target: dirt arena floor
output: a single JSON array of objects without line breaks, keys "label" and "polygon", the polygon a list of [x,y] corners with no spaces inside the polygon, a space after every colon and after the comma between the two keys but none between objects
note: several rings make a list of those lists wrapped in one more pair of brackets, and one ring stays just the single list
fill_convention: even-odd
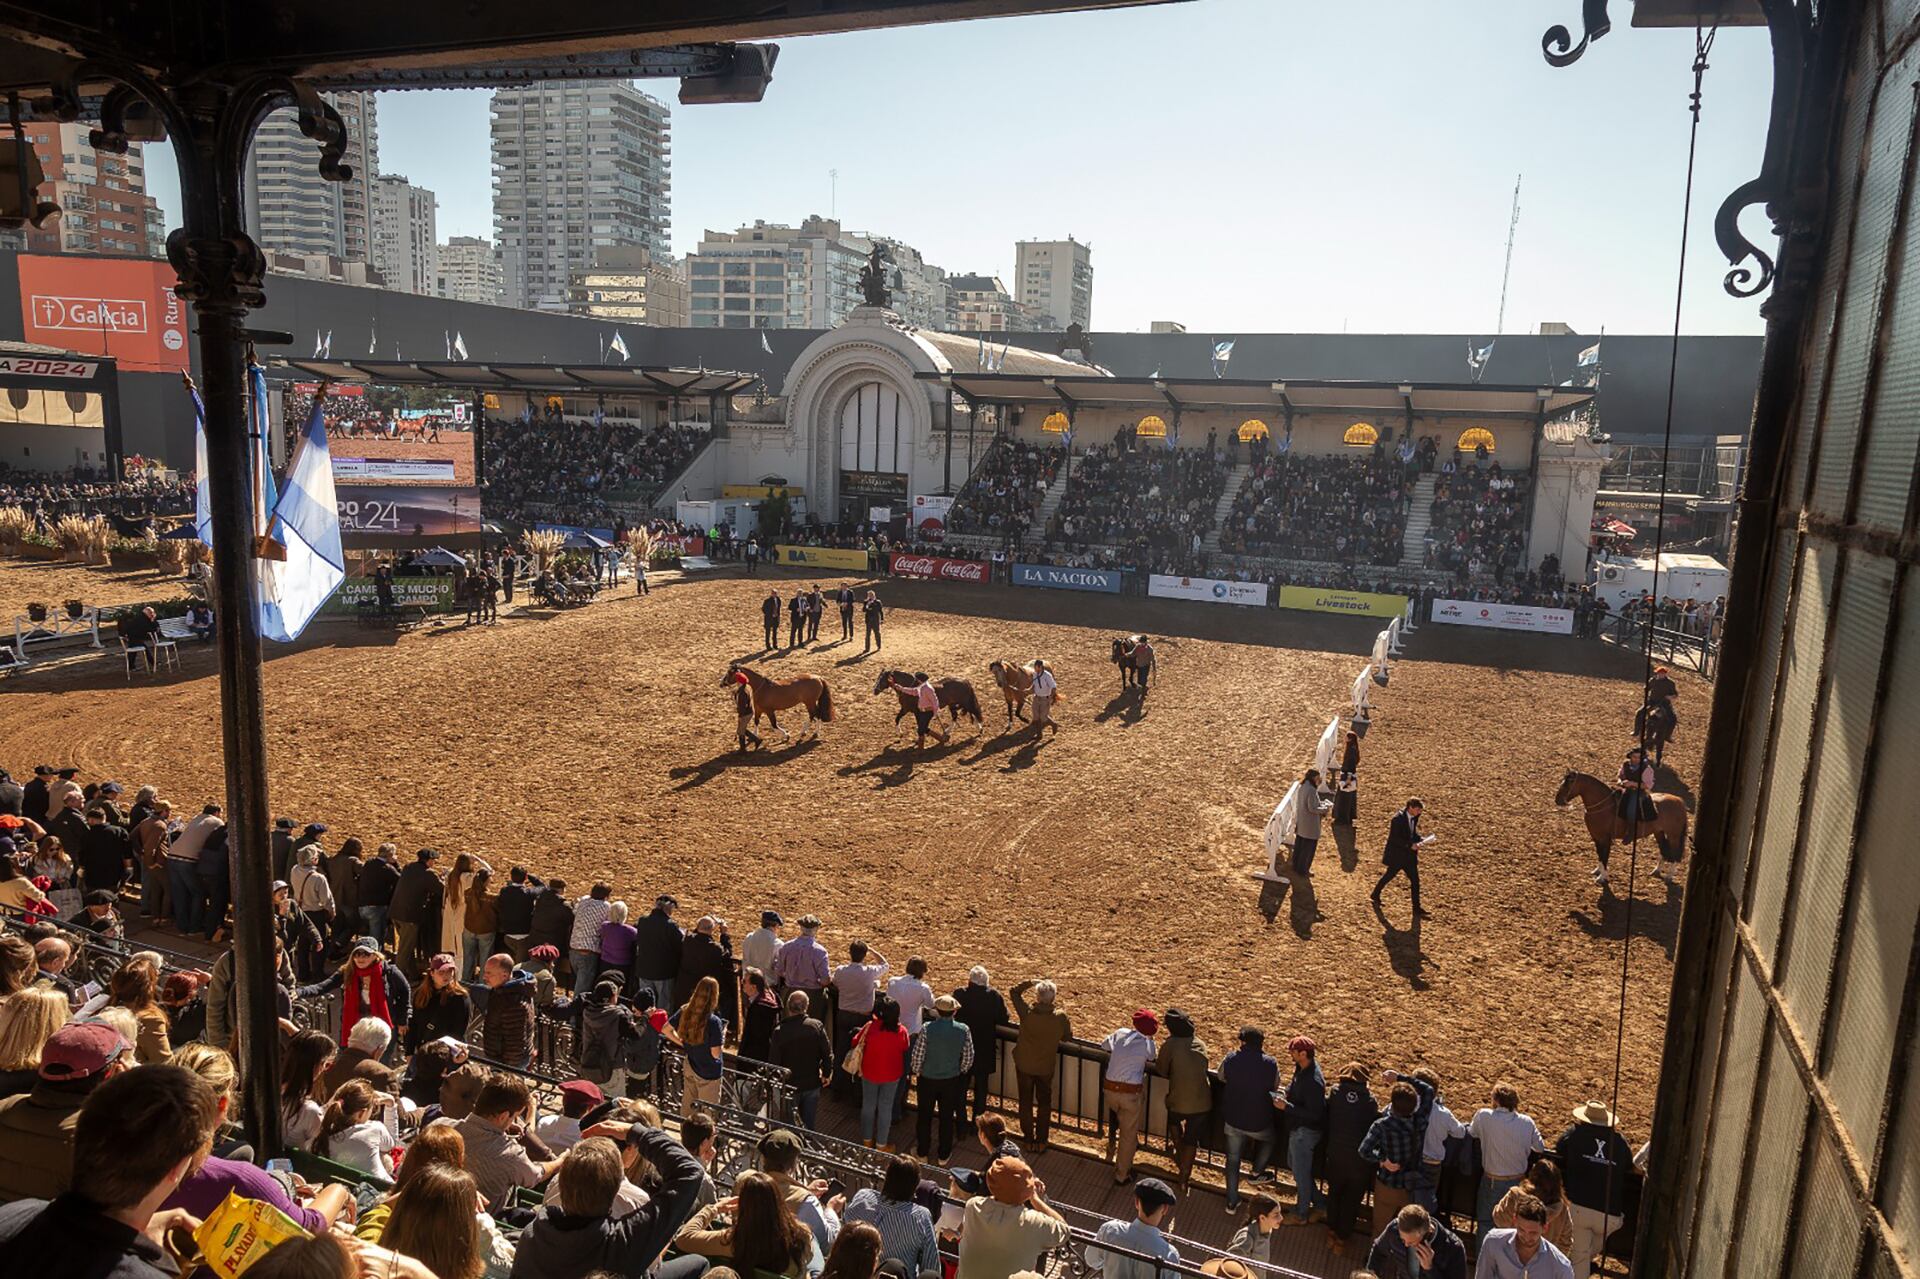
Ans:
[{"label": "dirt arena floor", "polygon": [[[1041,591],[887,582],[886,666],[971,677],[989,713],[984,732],[967,725],[949,746],[916,752],[891,698],[870,694],[882,661],[841,642],[831,611],[816,647],[761,654],[758,603],[772,581],[790,593],[796,575],[687,581],[567,614],[510,616],[494,628],[428,630],[396,639],[332,625],[266,667],[274,811],[364,839],[469,852],[564,874],[576,888],[604,873],[637,909],[670,888],[693,916],[714,909],[745,933],[763,908],[820,913],[835,961],[861,936],[897,963],[924,954],[941,989],[982,961],[1002,988],[1030,975],[1055,978],[1081,1038],[1101,1038],[1140,1005],[1189,1009],[1217,1060],[1243,1022],[1317,1038],[1326,1063],[1436,1068],[1455,1110],[1471,1113],[1498,1079],[1511,1079],[1551,1139],[1579,1100],[1611,1095],[1627,906],[1590,883],[1591,846],[1577,817],[1550,802],[1565,767],[1611,773],[1637,703],[1639,663],[1611,650],[1558,638],[1421,628],[1383,690],[1364,747],[1358,834],[1322,843],[1311,888],[1279,899],[1257,879],[1264,822],[1331,715],[1341,710],[1376,626],[1359,620]],[[191,649],[182,672],[128,688],[116,662],[93,658],[0,681],[0,759],[17,774],[44,761],[160,788],[190,807],[220,794],[220,737],[210,651]],[[1651,879],[1647,851],[1634,906],[1619,1110],[1636,1143],[1647,1132],[1681,892]],[[723,674],[730,659],[754,660],[776,678],[811,673],[830,681],[838,714],[815,742],[739,756]],[[1057,737],[1007,734],[986,662],[1039,654],[1055,661],[1066,700]],[[1368,900],[1390,814],[1415,793],[1427,801],[1424,897],[1433,919],[1414,921],[1403,881],[1377,914]],[[1136,628],[1160,639],[1160,682],[1142,702],[1118,696],[1107,641]],[[1688,683],[1666,788],[1691,797],[1708,691]],[[38,598],[48,589],[12,562],[0,567],[0,597]],[[1616,892],[1625,894],[1625,857],[1616,852]]]},{"label": "dirt arena floor", "polygon": [[58,610],[67,599],[78,599],[91,607],[118,608],[131,604],[186,596],[186,583],[178,573],[161,574],[149,569],[118,569],[107,566],[91,567],[79,564],[7,558],[0,560],[0,624],[10,636],[14,616],[25,612],[28,602],[43,602]]}]

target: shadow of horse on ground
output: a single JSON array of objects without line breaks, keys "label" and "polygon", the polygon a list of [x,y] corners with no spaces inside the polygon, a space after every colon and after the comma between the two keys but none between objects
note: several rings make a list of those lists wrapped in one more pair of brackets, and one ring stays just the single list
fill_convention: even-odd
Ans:
[{"label": "shadow of horse on ground", "polygon": [[810,752],[822,744],[817,736],[793,744],[782,750],[760,749],[744,752],[736,748],[731,748],[697,765],[675,767],[669,770],[669,777],[679,782],[673,791],[684,791],[703,785],[731,768],[755,768],[779,765],[787,760]]},{"label": "shadow of horse on ground", "polygon": [[1655,790],[1676,796],[1682,800],[1690,813],[1697,812],[1697,798],[1688,783],[1670,766],[1663,764],[1656,764]]},{"label": "shadow of horse on ground", "polygon": [[884,789],[902,784],[911,779],[917,765],[923,762],[936,762],[965,748],[970,743],[954,741],[926,748],[892,745],[887,746],[863,763],[843,766],[836,771],[839,776],[851,778],[874,773],[881,773],[875,789]]},{"label": "shadow of horse on ground", "polygon": [[[1668,884],[1653,878],[1651,865],[1643,865],[1636,876],[1636,890],[1632,913],[1631,936],[1652,942],[1660,947],[1670,962],[1673,958],[1684,895],[1684,886]],[[1610,884],[1601,894],[1596,915],[1578,907],[1568,911],[1569,918],[1588,936],[1601,941],[1620,941],[1628,937],[1628,901],[1615,894]],[[1623,885],[1626,881],[1626,860],[1616,853],[1610,867],[1616,881]],[[1641,896],[1640,892],[1653,892],[1655,883],[1665,890],[1659,900]]]},{"label": "shadow of horse on ground", "polygon": [[1421,947],[1422,918],[1417,915],[1413,917],[1410,927],[1404,930],[1396,928],[1388,918],[1383,907],[1375,901],[1373,911],[1383,930],[1383,941],[1393,972],[1407,980],[1411,989],[1422,992],[1431,988],[1424,976],[1427,958]]},{"label": "shadow of horse on ground", "polygon": [[1117,717],[1123,726],[1130,726],[1144,719],[1146,709],[1144,699],[1139,690],[1128,688],[1116,694],[1094,717],[1094,723],[1104,723]]}]

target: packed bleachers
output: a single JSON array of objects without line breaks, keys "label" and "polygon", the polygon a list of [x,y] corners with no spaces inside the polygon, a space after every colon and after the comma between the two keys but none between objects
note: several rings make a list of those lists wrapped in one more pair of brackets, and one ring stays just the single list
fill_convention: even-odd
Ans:
[{"label": "packed bleachers", "polygon": [[1436,478],[1430,524],[1425,537],[1425,566],[1445,570],[1468,582],[1490,574],[1501,585],[1524,561],[1526,534],[1525,489],[1495,462],[1482,467],[1470,464],[1441,472]]},{"label": "packed bleachers", "polygon": [[648,503],[671,476],[686,464],[709,437],[705,425],[684,423],[648,429],[612,418],[597,422],[548,414],[529,418],[497,418],[490,423],[486,508],[490,517],[527,521],[539,519],[572,524],[611,526],[616,518]]},{"label": "packed bleachers", "polygon": [[1149,444],[1144,447],[1097,446],[1074,458],[1064,496],[1045,532],[1045,549],[1070,556],[1104,548],[1145,571],[1185,573],[1204,570],[1203,540],[1213,527],[1215,510],[1231,471],[1223,457],[1205,450],[1157,448]]},{"label": "packed bleachers", "polygon": [[1022,540],[1031,525],[1044,496],[1065,457],[1064,447],[1042,447],[1003,437],[997,440],[976,472],[957,497],[946,524],[949,532],[965,535],[985,535],[1000,539]]},{"label": "packed bleachers", "polygon": [[1305,559],[1380,566],[1400,563],[1409,497],[1413,489],[1414,467],[1378,452],[1360,456],[1307,456],[1291,453],[1270,454],[1254,465],[1223,526],[1219,546],[1230,554],[1264,554],[1287,559]]},{"label": "packed bleachers", "polygon": [[133,520],[192,512],[195,488],[190,476],[167,480],[158,470],[129,471],[130,478],[112,481],[102,468],[74,468],[59,472],[19,471],[0,465],[0,507],[21,507],[45,526],[68,514],[99,515]]}]

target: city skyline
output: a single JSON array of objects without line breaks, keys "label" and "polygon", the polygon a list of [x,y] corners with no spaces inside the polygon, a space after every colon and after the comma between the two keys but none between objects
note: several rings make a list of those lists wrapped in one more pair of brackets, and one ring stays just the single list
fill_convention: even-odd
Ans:
[{"label": "city skyline", "polygon": [[[675,147],[673,253],[684,256],[708,229],[836,215],[845,226],[909,242],[950,271],[1015,277],[1015,241],[1073,237],[1099,254],[1098,329],[1145,331],[1153,320],[1176,320],[1192,331],[1494,332],[1514,175],[1526,174],[1504,328],[1513,334],[1561,320],[1582,331],[1657,332],[1671,326],[1693,32],[1617,27],[1601,58],[1556,73],[1538,55],[1544,12],[1519,0],[1489,0],[1470,23],[1411,0],[1394,0],[1363,13],[1266,7],[1247,0],[1203,0],[1195,5],[1017,19],[786,41],[766,104],[672,108]],[[1694,333],[1758,333],[1757,307],[1725,296],[1711,222],[1720,198],[1758,170],[1770,77],[1764,31],[1722,31],[1707,76],[1682,329]],[[438,194],[441,234],[493,234],[485,91],[381,94],[382,161]],[[153,184],[171,218],[177,211],[170,162],[156,159]],[[1262,51],[1247,72],[1222,73],[1221,48]],[[1332,51],[1365,48],[1364,75]],[[1749,211],[1747,234],[1769,241],[1762,213]],[[641,89],[672,99],[672,82],[640,82]],[[1445,83],[1431,80],[1435,65],[1457,69]]]}]

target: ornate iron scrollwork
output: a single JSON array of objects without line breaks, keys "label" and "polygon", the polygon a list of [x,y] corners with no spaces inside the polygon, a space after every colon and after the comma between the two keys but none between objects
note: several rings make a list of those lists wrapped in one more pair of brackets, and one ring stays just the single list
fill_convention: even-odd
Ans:
[{"label": "ornate iron scrollwork", "polygon": [[1787,0],[1761,0],[1771,39],[1774,81],[1767,137],[1759,174],[1730,192],[1717,211],[1714,223],[1715,239],[1731,266],[1723,281],[1726,291],[1735,297],[1749,298],[1768,290],[1776,276],[1776,260],[1746,237],[1739,227],[1740,215],[1750,206],[1764,203],[1777,238],[1785,235],[1789,218],[1790,162],[1803,81],[1812,44],[1811,4]]},{"label": "ornate iron scrollwork", "polygon": [[1567,26],[1555,24],[1545,32],[1542,39],[1542,52],[1548,63],[1556,67],[1569,66],[1583,55],[1591,41],[1599,39],[1610,31],[1611,24],[1608,12],[1608,0],[1583,0],[1583,33],[1576,45]]}]

